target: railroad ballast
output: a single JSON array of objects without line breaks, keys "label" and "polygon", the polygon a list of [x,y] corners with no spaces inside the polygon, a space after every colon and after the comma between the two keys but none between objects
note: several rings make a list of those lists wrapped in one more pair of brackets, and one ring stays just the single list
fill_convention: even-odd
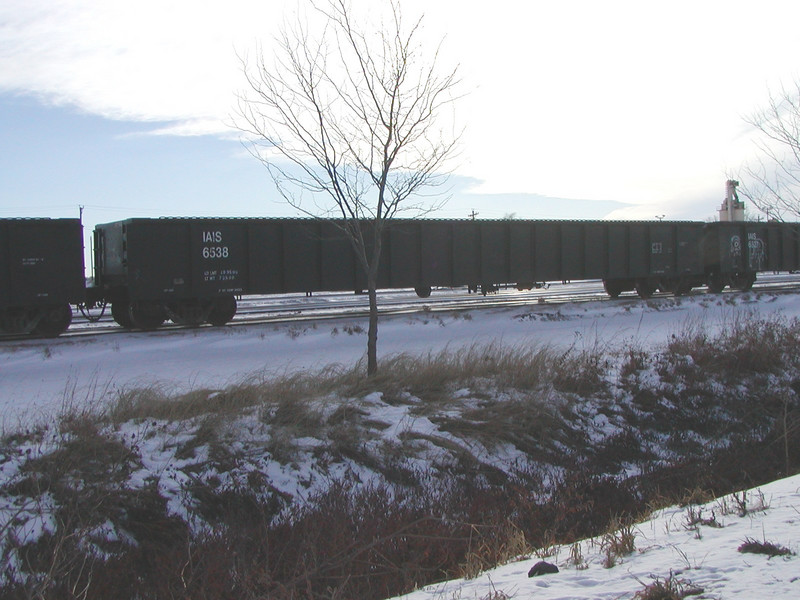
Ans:
[{"label": "railroad ballast", "polygon": [[[85,286],[81,223],[76,219],[0,219],[0,328],[4,333],[52,336],[65,331],[71,322],[73,304],[82,309],[110,306],[113,318],[124,327],[153,330],[168,320],[184,325],[224,325],[236,315],[236,298],[246,295],[328,291],[362,291],[367,285],[348,240],[336,221],[307,219],[139,218],[98,225],[94,231],[94,283]],[[611,298],[633,289],[644,299],[659,291],[682,295],[701,285],[716,293],[728,286],[742,290],[750,289],[760,271],[800,271],[800,223],[722,222],[504,220],[395,220],[386,223],[378,284],[381,289],[414,288],[421,297],[429,296],[433,287],[459,287],[490,289],[499,284],[528,289],[541,282],[600,278]]]}]

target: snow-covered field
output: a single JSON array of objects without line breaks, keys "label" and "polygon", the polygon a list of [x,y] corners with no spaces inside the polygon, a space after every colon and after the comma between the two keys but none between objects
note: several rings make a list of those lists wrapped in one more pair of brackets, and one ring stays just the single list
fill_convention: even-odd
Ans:
[{"label": "snow-covered field", "polygon": [[[52,423],[65,406],[95,405],[114,398],[119,389],[158,384],[174,392],[203,388],[217,389],[252,377],[301,370],[313,371],[334,362],[350,366],[364,355],[366,320],[346,317],[312,323],[233,326],[224,328],[92,336],[0,343],[0,419],[6,432],[28,422]],[[775,543],[797,553],[800,549],[800,477],[769,484],[738,498],[720,499],[693,514],[686,508],[665,509],[635,528],[635,553],[620,557],[613,569],[604,566],[606,546],[601,538],[583,542],[579,546],[555,548],[545,560],[559,565],[560,573],[528,579],[527,572],[539,557],[516,562],[469,580],[439,584],[407,596],[407,600],[500,600],[504,598],[630,598],[657,577],[663,581],[670,576],[703,590],[702,598],[800,598],[800,573],[797,556],[777,557],[740,553],[736,549],[748,539]],[[568,304],[537,303],[520,307],[462,312],[423,312],[382,318],[379,333],[379,355],[434,352],[474,345],[547,346],[616,349],[632,346],[641,350],[655,349],[678,333],[702,328],[711,334],[746,317],[800,318],[800,293],[758,291],[745,294],[708,295],[701,293],[681,298],[634,299]],[[704,519],[707,524],[689,527],[691,515]],[[743,501],[749,510],[744,517],[737,513]],[[170,473],[163,464],[154,471]],[[381,420],[393,419],[388,409]]]},{"label": "snow-covered field", "polygon": [[[322,322],[236,326],[214,329],[128,333],[110,335],[17,342],[0,342],[0,428],[9,429],[22,422],[46,420],[66,404],[97,403],[126,387],[158,384],[176,392],[200,388],[219,388],[255,375],[317,369],[332,363],[352,365],[364,355],[366,343],[366,319],[346,318]],[[753,292],[746,294],[708,295],[701,293],[683,298],[659,298],[645,302],[634,298],[573,304],[536,304],[522,307],[464,312],[429,312],[382,318],[379,328],[379,357],[400,353],[419,353],[476,344],[537,345],[590,347],[596,345],[618,347],[634,343],[643,348],[659,344],[684,328],[704,326],[711,331],[746,313],[779,314],[792,318],[800,315],[800,296],[791,293]]]},{"label": "snow-covered field", "polygon": [[[605,567],[606,556],[602,537],[584,541],[575,546],[554,547],[545,560],[560,567],[557,573],[528,578],[528,571],[541,558],[530,558],[486,572],[472,580],[460,580],[434,585],[400,598],[404,600],[434,600],[525,599],[548,600],[606,599],[611,600],[634,598],[636,593],[659,579],[664,583],[672,575],[676,581],[682,582],[684,591],[697,591],[688,597],[725,600],[742,599],[795,599],[800,597],[800,558],[795,554],[800,550],[800,476],[794,476],[735,496],[728,496],[699,507],[674,507],[659,511],[649,520],[634,527],[635,549],[631,555],[620,557],[612,568]],[[765,555],[739,552],[738,548],[747,540],[770,543],[795,553],[791,555],[770,557]],[[699,516],[709,524],[691,525]],[[742,517],[739,511],[742,505],[748,510]]]}]

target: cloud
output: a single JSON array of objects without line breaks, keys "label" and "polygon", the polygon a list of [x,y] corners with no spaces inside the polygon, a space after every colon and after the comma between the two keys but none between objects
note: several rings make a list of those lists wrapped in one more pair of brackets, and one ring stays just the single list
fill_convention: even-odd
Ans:
[{"label": "cloud", "polygon": [[[482,181],[477,191],[486,194],[538,193],[546,196],[613,200],[639,204],[660,203],[659,215],[691,190],[693,199],[724,183],[725,174],[752,150],[741,120],[765,99],[767,86],[797,75],[800,40],[794,31],[800,18],[800,4],[793,0],[711,3],[677,0],[668,6],[629,0],[556,2],[498,0],[490,6],[479,0],[442,0],[435,3],[406,0],[401,5],[408,16],[426,12],[423,33],[435,40],[445,35],[441,58],[444,65],[459,63],[467,95],[456,107],[467,127],[459,174]],[[245,53],[259,41],[266,52],[278,26],[298,8],[296,0],[234,0],[230,2],[187,0],[125,2],[90,0],[4,0],[0,5],[0,92],[33,95],[48,103],[73,107],[106,118],[154,123],[154,135],[229,135],[237,92],[245,86],[236,52]],[[368,0],[354,0],[357,8],[373,4]]]},{"label": "cloud", "polygon": [[79,0],[50,0],[40,3],[29,0],[5,0],[0,11],[0,89],[15,93],[32,94],[51,104],[73,106],[83,111],[112,119],[152,122],[177,121],[182,125],[171,128],[175,134],[186,135],[195,124],[199,133],[219,133],[229,130],[224,122],[232,111],[235,90],[243,84],[234,47],[259,34],[257,23],[269,23],[268,8],[275,3],[253,2],[220,3],[185,1],[156,2],[148,0],[132,3]]},{"label": "cloud", "polygon": [[176,121],[157,128],[142,133],[141,135],[170,136],[177,136],[182,137],[189,136],[212,135],[219,137],[234,139],[239,139],[238,131],[226,125],[227,121],[213,118],[198,118],[188,120]]}]

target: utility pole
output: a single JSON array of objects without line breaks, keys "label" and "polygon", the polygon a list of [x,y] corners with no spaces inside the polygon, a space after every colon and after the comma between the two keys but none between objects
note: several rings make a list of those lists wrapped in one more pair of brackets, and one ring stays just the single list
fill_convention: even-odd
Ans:
[{"label": "utility pole", "polygon": [[473,209],[471,213],[469,215],[474,222],[475,218],[479,213],[478,213]]}]

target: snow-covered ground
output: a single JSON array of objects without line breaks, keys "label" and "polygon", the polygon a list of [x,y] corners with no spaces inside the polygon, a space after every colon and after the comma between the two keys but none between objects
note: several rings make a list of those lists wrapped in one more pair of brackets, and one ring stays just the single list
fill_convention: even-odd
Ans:
[{"label": "snow-covered ground", "polygon": [[[223,387],[255,375],[317,369],[332,363],[352,365],[364,355],[366,343],[366,319],[344,318],[336,320],[303,323],[232,326],[216,329],[166,331],[9,342],[0,342],[0,427],[7,429],[29,420],[46,420],[65,405],[100,402],[126,387],[158,384],[175,391]],[[683,298],[659,298],[645,302],[635,298],[571,304],[537,304],[521,307],[464,312],[429,312],[381,318],[379,329],[379,355],[431,352],[475,344],[538,345],[591,347],[597,344],[614,347],[635,344],[642,349],[659,344],[688,327],[704,327],[713,330],[748,312],[763,315],[780,314],[790,318],[800,315],[800,296],[792,293],[753,292],[746,294],[708,295],[701,293]]]},{"label": "snow-covered ground", "polygon": [[[95,404],[114,397],[121,388],[159,384],[175,392],[201,388],[217,389],[253,376],[316,369],[332,363],[352,365],[364,355],[366,320],[344,317],[320,322],[235,326],[213,329],[133,333],[0,343],[0,419],[6,432],[25,422],[51,422],[65,405]],[[777,557],[740,553],[736,549],[748,539],[773,543],[800,552],[800,478],[796,477],[766,485],[743,496],[718,500],[701,509],[675,508],[660,511],[649,521],[634,527],[636,552],[618,558],[614,568],[607,568],[604,542],[600,538],[583,542],[578,546],[556,548],[544,559],[559,566],[559,573],[529,579],[526,575],[539,556],[513,563],[470,580],[442,583],[403,597],[409,600],[471,600],[512,598],[629,598],[657,578],[664,581],[671,576],[703,590],[702,598],[800,598],[800,571],[797,556]],[[702,328],[712,333],[748,316],[800,318],[800,294],[759,291],[746,294],[709,295],[701,293],[682,298],[660,298],[645,302],[637,299],[569,304],[538,303],[510,308],[457,312],[424,312],[382,318],[379,333],[379,355],[433,352],[472,345],[498,344],[620,349],[630,345],[644,350],[657,348],[677,333]],[[151,470],[169,473],[165,465],[175,458],[171,455]],[[694,514],[708,523],[691,528],[688,522]],[[737,513],[743,500],[750,511],[743,517]],[[387,410],[380,419],[401,421]]]},{"label": "snow-covered ground", "polygon": [[[800,559],[796,554],[800,550],[800,476],[794,476],[735,496],[727,496],[702,506],[674,507],[659,511],[649,520],[634,527],[635,549],[631,555],[619,557],[613,567],[605,567],[606,556],[602,537],[584,541],[577,545],[555,547],[544,560],[559,567],[558,573],[528,578],[528,570],[541,559],[536,557],[517,562],[486,572],[472,580],[457,580],[431,586],[400,598],[404,600],[464,600],[497,599],[574,600],[629,599],[657,578],[664,583],[671,577],[683,583],[685,591],[693,590],[700,593],[688,597],[726,600],[741,599],[800,599]],[[791,555],[770,557],[765,555],[739,552],[738,548],[748,540],[770,543],[795,553]],[[691,525],[699,516],[709,524]],[[742,505],[748,510],[742,517],[739,511]]]}]

